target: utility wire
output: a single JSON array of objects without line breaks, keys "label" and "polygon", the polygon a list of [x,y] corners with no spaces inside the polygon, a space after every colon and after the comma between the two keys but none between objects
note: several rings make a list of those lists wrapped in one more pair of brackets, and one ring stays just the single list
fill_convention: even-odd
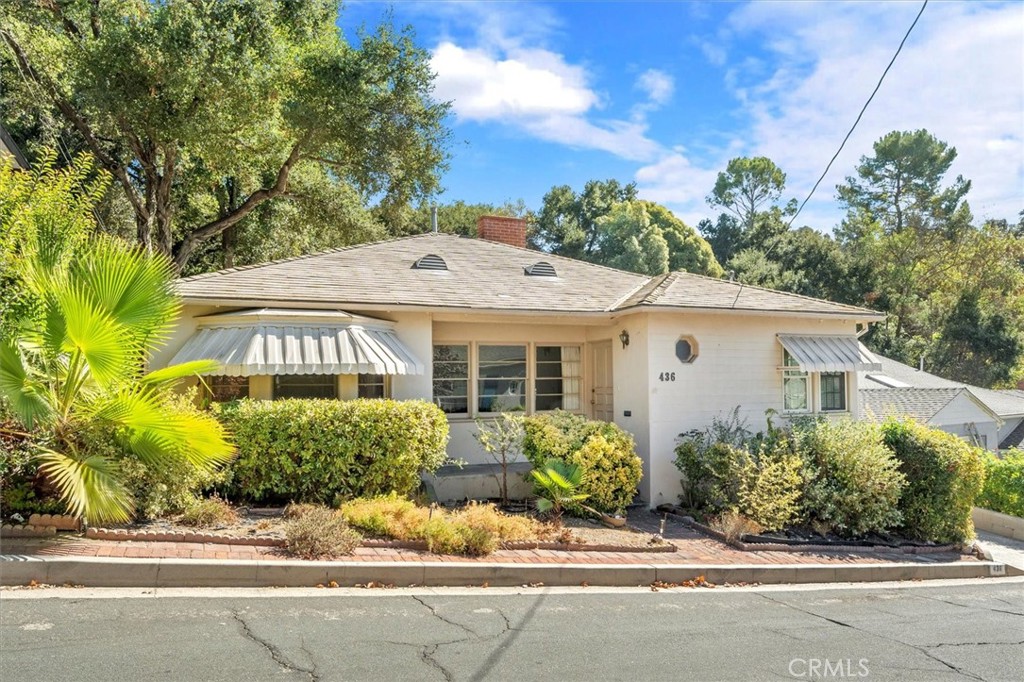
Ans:
[{"label": "utility wire", "polygon": [[863,106],[849,131],[808,195],[801,204],[787,225],[787,230],[791,227],[796,218],[813,195],[837,158],[859,123],[866,110],[879,90],[886,76],[896,60],[923,13],[930,0],[924,0],[920,10],[904,36],[893,56],[883,72],[871,94]]}]

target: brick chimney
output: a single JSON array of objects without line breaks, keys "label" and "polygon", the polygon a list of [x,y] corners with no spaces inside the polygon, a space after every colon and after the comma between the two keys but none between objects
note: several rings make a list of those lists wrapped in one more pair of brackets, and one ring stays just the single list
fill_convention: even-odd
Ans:
[{"label": "brick chimney", "polygon": [[522,248],[526,247],[527,222],[525,219],[485,215],[478,218],[477,227],[479,238],[502,243]]}]

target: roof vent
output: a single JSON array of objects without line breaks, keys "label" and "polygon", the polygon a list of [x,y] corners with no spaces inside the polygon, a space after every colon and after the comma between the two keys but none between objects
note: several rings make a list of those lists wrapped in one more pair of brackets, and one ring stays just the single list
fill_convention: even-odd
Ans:
[{"label": "roof vent", "polygon": [[549,263],[544,261],[540,261],[528,267],[524,268],[526,275],[532,276],[557,277],[556,269]]},{"label": "roof vent", "polygon": [[433,254],[429,254],[417,260],[413,265],[413,269],[429,270],[436,271],[447,271],[448,268],[445,262],[440,256]]}]

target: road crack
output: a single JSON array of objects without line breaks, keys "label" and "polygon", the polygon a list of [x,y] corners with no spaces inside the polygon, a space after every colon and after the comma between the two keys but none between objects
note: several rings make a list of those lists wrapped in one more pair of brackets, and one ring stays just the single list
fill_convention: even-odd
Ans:
[{"label": "road crack", "polygon": [[477,632],[458,622],[449,619],[440,614],[434,607],[418,596],[412,595],[412,599],[416,601],[429,610],[432,615],[445,623],[458,628],[462,630],[473,637],[480,638],[480,636]]},{"label": "road crack", "polygon": [[851,624],[836,620],[792,604],[772,598],[764,593],[757,593],[763,598],[771,602],[828,622],[838,626],[849,628],[875,638],[892,641],[911,648],[951,670],[966,677],[984,682],[983,678],[966,671],[946,661],[931,653],[928,649],[937,647],[928,647],[914,644],[894,638],[887,637],[871,631],[862,629]]},{"label": "road crack", "polygon": [[[320,678],[315,663],[312,668],[305,668],[293,663],[272,643],[256,635],[238,611],[232,611],[233,618],[241,627],[241,632],[245,638],[259,645],[269,653],[273,661],[278,664],[281,668],[290,672],[296,672],[305,673],[312,682],[319,682]],[[300,648],[313,660],[303,641]]]}]

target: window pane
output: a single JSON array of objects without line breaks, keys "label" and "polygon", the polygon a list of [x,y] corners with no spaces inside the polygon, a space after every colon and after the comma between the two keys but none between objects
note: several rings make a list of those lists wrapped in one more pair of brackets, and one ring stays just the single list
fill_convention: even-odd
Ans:
[{"label": "window pane", "polygon": [[464,414],[468,412],[469,349],[467,345],[440,344],[433,347],[433,400],[446,414]]},{"label": "window pane", "polygon": [[535,410],[542,411],[558,409],[579,410],[581,405],[580,397],[581,385],[581,354],[579,346],[537,346],[536,351],[537,359],[535,372],[536,382]]},{"label": "window pane", "polygon": [[808,408],[808,394],[807,387],[808,385],[807,376],[784,376],[784,409],[788,411],[806,411]]},{"label": "window pane", "polygon": [[227,402],[249,397],[249,388],[248,377],[241,377],[217,375],[204,378],[209,398],[215,402]]},{"label": "window pane", "polygon": [[525,409],[526,365],[526,346],[513,345],[480,345],[479,350],[478,375],[478,408],[480,412],[495,412],[516,411]]},{"label": "window pane", "polygon": [[337,375],[279,375],[274,378],[274,399],[293,398],[337,399]]},{"label": "window pane", "polygon": [[359,398],[384,398],[388,397],[386,387],[386,376],[379,374],[358,374],[358,392],[357,394]]},{"label": "window pane", "polygon": [[842,411],[846,409],[845,373],[822,373],[820,379],[822,410],[827,411]]},{"label": "window pane", "polygon": [[794,359],[788,350],[784,350],[784,365],[788,367],[790,366],[795,367],[799,367],[798,363],[795,358]]}]

